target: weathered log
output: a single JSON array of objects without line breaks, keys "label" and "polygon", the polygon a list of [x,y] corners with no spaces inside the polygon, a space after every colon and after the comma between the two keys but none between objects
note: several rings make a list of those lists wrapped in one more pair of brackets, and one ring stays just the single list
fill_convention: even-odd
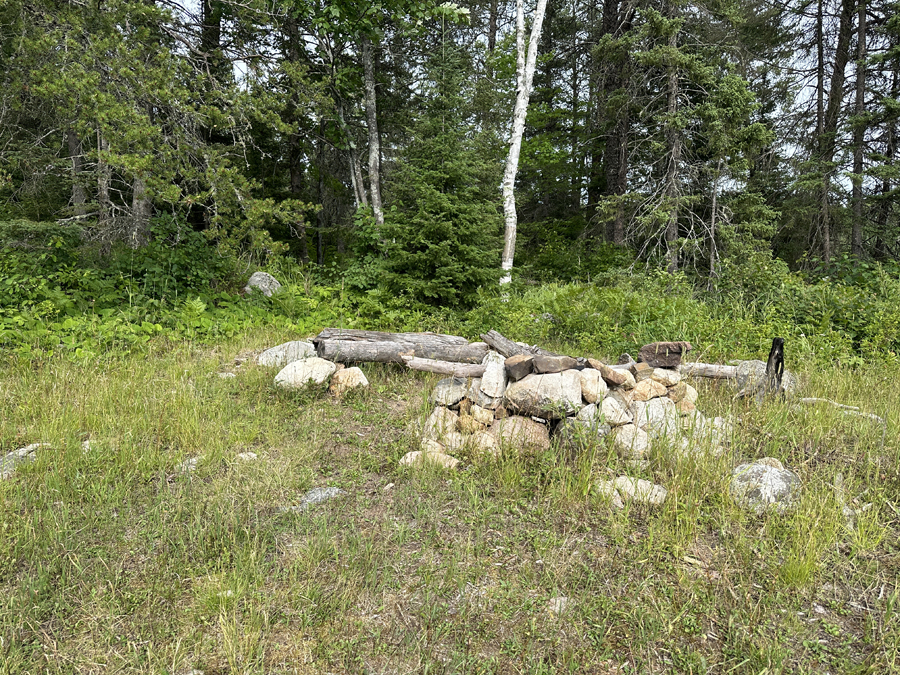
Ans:
[{"label": "weathered log", "polygon": [[[492,330],[487,333],[481,335],[482,340],[490,346],[495,351],[507,358],[517,355],[528,354],[539,356],[557,357],[562,355],[541,348],[536,346],[524,346],[510,340],[495,330]],[[583,366],[587,363],[583,358],[577,358],[578,363]]]},{"label": "weathered log", "polygon": [[404,357],[404,361],[406,366],[413,370],[435,373],[456,377],[469,378],[477,378],[482,377],[487,367],[480,364],[467,364],[423,358],[409,357]]},{"label": "weathered log", "polygon": [[490,346],[495,351],[507,358],[515,355],[534,354],[530,350],[510,340],[495,330],[492,330],[487,333],[481,335],[482,340]]},{"label": "weathered log", "polygon": [[440,342],[415,344],[391,341],[381,342],[370,342],[346,340],[322,340],[316,343],[317,355],[321,358],[342,363],[368,362],[395,363],[404,363],[403,356],[414,357],[471,364],[480,364],[489,349],[485,343],[444,344]]},{"label": "weathered log", "polygon": [[448,345],[466,345],[470,342],[462,337],[429,332],[415,333],[393,333],[351,329],[325,328],[311,341],[317,345],[320,341],[335,340],[376,343],[387,342],[398,342],[406,344],[435,345],[439,344]]},{"label": "weathered log", "polygon": [[678,367],[678,372],[685,376],[714,378],[715,379],[735,379],[737,376],[737,366],[733,366],[717,364],[693,363],[683,363]]}]

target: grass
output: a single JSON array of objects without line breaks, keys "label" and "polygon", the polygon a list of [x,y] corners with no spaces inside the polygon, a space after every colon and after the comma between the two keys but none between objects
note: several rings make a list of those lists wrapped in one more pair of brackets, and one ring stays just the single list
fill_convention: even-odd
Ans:
[{"label": "grass", "polygon": [[[657,510],[633,505],[617,512],[589,489],[595,480],[627,472],[613,451],[601,444],[571,455],[557,448],[534,456],[482,461],[467,457],[461,472],[400,469],[398,459],[415,445],[407,428],[429,414],[427,392],[436,379],[385,366],[364,366],[372,388],[341,403],[319,390],[286,393],[273,387],[274,370],[232,364],[238,352],[270,346],[293,336],[258,331],[214,348],[184,346],[78,364],[63,359],[9,361],[0,371],[0,443],[4,452],[38,440],[54,445],[0,487],[0,673],[268,673],[884,673],[900,671],[900,483],[897,435],[900,394],[896,373],[880,367],[810,369],[804,393],[855,405],[888,419],[885,445],[879,426],[826,407],[732,403],[730,389],[701,381],[699,406],[705,413],[740,416],[730,453],[708,461],[677,461],[661,448],[638,475],[667,486],[669,499]],[[727,477],[738,460],[775,456],[800,475],[804,490],[794,511],[760,517],[744,513],[727,498]],[[873,505],[851,530],[846,525],[832,485],[841,471],[846,496]],[[283,512],[312,487],[333,485],[348,495],[299,513]],[[193,474],[180,474],[175,467],[189,457],[201,457]],[[570,599],[563,612],[551,611],[558,597]],[[256,462],[236,459],[241,452],[256,452]],[[234,380],[217,377],[223,369],[238,372]]]}]

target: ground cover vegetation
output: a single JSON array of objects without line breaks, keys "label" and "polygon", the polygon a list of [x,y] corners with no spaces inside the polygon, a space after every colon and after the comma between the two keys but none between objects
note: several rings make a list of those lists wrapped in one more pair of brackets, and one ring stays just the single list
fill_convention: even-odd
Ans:
[{"label": "ground cover vegetation", "polygon": [[[897,150],[900,80],[900,11],[887,0],[800,3],[552,2],[547,3],[515,185],[518,232],[511,283],[500,292],[504,218],[500,187],[519,75],[514,3],[431,4],[405,0],[311,3],[208,0],[193,4],[120,0],[97,4],[7,1],[0,10],[0,451],[44,441],[54,448],[0,483],[0,672],[547,672],[892,672],[900,670],[898,376],[900,289]],[[427,416],[430,377],[383,365],[366,370],[373,387],[340,402],[315,389],[288,393],[272,386],[273,371],[247,365],[232,379],[218,378],[238,354],[317,333],[323,326],[448,332],[474,339],[488,329],[565,353],[609,359],[659,339],[689,340],[699,361],[765,357],[773,336],[785,337],[788,367],[802,375],[804,395],[832,398],[884,417],[888,431],[828,408],[797,408],[789,401],[736,404],[726,386],[698,385],[706,413],[739,416],[732,454],[743,459],[777,456],[803,480],[802,499],[792,512],[753,517],[734,506],[723,487],[733,460],[678,462],[659,450],[640,475],[670,488],[665,506],[612,511],[591,488],[596,478],[620,473],[623,461],[606,444],[484,461],[465,456],[462,472],[398,469],[397,460],[415,446],[408,426]],[[309,486],[339,485],[348,494],[308,512],[283,513]],[[846,494],[872,506],[849,528],[832,487],[840,471]],[[251,271],[275,273],[284,287],[271,298],[241,290]],[[203,455],[195,473],[178,473],[180,461]],[[562,614],[548,608],[562,595],[570,600]]]}]

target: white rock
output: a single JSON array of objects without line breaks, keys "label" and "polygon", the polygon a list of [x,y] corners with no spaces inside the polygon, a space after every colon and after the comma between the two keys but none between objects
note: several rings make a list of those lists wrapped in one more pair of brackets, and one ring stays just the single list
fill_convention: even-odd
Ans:
[{"label": "white rock", "polygon": [[517,416],[511,416],[498,421],[491,427],[491,432],[497,439],[501,445],[509,445],[519,450],[534,449],[547,450],[550,445],[549,433],[546,426],[525,417]]},{"label": "white rock", "polygon": [[580,374],[582,397],[588,403],[596,403],[604,398],[608,390],[607,384],[598,370],[586,368],[584,370],[578,371]]},{"label": "white rock", "polygon": [[439,441],[448,433],[455,430],[458,422],[458,414],[442,406],[437,406],[425,422],[422,433],[423,437]]},{"label": "white rock", "polygon": [[677,385],[681,380],[681,375],[676,371],[663,368],[654,368],[651,373],[650,378],[667,387]]},{"label": "white rock", "polygon": [[227,372],[218,372],[217,375],[220,379],[229,379],[236,378],[236,374],[235,373]]},{"label": "white rock", "polygon": [[665,386],[652,379],[648,378],[637,383],[631,394],[633,401],[647,401],[653,398],[667,395],[667,390]]},{"label": "white rock", "polygon": [[257,364],[261,366],[283,366],[295,361],[316,356],[316,351],[314,345],[307,341],[291,341],[268,349],[261,353],[257,358]]},{"label": "white rock", "polygon": [[337,368],[334,363],[317,357],[313,357],[289,363],[275,376],[275,384],[283,388],[301,388],[311,383],[322,384],[336,372]]},{"label": "white rock", "polygon": [[178,464],[175,468],[175,472],[179,474],[188,474],[193,472],[196,468],[201,458],[199,457],[191,457]]},{"label": "white rock", "polygon": [[568,370],[560,373],[546,374],[530,374],[520,380],[509,385],[504,396],[504,402],[508,408],[524,415],[531,415],[549,419],[559,419],[582,409],[582,397],[580,372],[576,370]]},{"label": "white rock", "polygon": [[615,446],[623,458],[630,459],[643,459],[650,449],[650,440],[648,434],[643,430],[633,424],[628,424],[616,427],[612,431]]},{"label": "white rock", "polygon": [[281,288],[281,284],[270,274],[263,272],[255,272],[249,279],[247,284],[244,288],[244,293],[250,293],[255,289],[259,290],[267,297],[271,297],[273,293],[277,291]]},{"label": "white rock", "polygon": [[743,464],[733,469],[729,492],[736,502],[759,515],[768,510],[782,511],[789,507],[800,487],[800,478],[791,471],[780,468],[780,461],[774,467],[769,457],[749,464]]},{"label": "white rock", "polygon": [[667,495],[667,489],[660,485],[654,484],[647,480],[634,478],[627,476],[620,476],[613,481],[616,488],[619,492],[623,499],[654,505],[660,505],[664,502]]},{"label": "white rock", "polygon": [[496,437],[490,433],[482,431],[478,431],[471,435],[468,441],[470,445],[476,452],[489,454],[493,456],[499,456],[501,452],[501,447]]},{"label": "white rock", "polygon": [[435,452],[412,451],[403,456],[400,461],[400,466],[411,466],[426,462],[434,463],[446,469],[455,469],[458,465],[460,461],[449,455],[443,453]]},{"label": "white rock", "polygon": [[611,507],[615,510],[619,510],[624,508],[624,503],[615,485],[614,481],[598,480],[595,486],[596,492],[603,498],[610,503]]},{"label": "white rock", "polygon": [[646,402],[633,402],[631,410],[635,424],[647,431],[652,439],[663,437],[673,438],[678,434],[680,416],[675,403],[667,397],[659,397]]},{"label": "white rock", "polygon": [[559,596],[550,599],[548,603],[548,611],[552,614],[557,616],[562,614],[570,608],[573,602],[567,597],[563,596]]},{"label": "white rock", "polygon": [[236,459],[243,461],[254,461],[258,459],[257,454],[252,452],[243,452],[236,455]]},{"label": "white rock", "polygon": [[603,417],[607,423],[614,427],[632,423],[633,419],[630,413],[621,404],[617,397],[608,396],[602,400],[601,409]]},{"label": "white rock", "polygon": [[481,363],[487,367],[481,379],[480,390],[483,394],[492,398],[497,398],[502,397],[507,385],[507,372],[505,366],[505,358],[497,352],[489,351]]},{"label": "white rock", "polygon": [[340,397],[349,391],[368,387],[369,383],[366,377],[360,368],[356,367],[345,368],[334,373],[329,386],[329,393],[335,396]]},{"label": "white rock", "polygon": [[490,426],[493,422],[494,418],[494,414],[492,410],[484,408],[474,403],[471,410],[471,413],[475,421],[486,426]]}]

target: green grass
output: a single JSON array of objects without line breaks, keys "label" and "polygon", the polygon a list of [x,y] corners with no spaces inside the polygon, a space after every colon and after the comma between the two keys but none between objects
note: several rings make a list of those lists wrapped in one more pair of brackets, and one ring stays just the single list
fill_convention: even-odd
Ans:
[{"label": "green grass", "polygon": [[[535,456],[481,462],[466,456],[461,472],[399,469],[398,459],[415,445],[407,427],[428,415],[427,389],[437,379],[387,366],[362,366],[373,386],[341,403],[319,390],[286,393],[272,386],[275,370],[233,365],[235,355],[297,337],[259,331],[217,346],[184,346],[76,363],[62,358],[8,361],[0,370],[0,443],[4,452],[38,440],[54,445],[0,487],[0,673],[217,673],[824,673],[900,672],[900,453],[897,441],[900,372],[879,367],[810,369],[803,394],[832,398],[888,419],[885,445],[879,426],[825,407],[732,403],[730,389],[715,383],[699,382],[701,411],[740,417],[730,453],[704,462],[676,461],[660,449],[640,475],[668,487],[669,499],[657,510],[634,505],[616,513],[590,489],[594,481],[627,471],[607,445],[586,448],[573,457],[557,448]],[[803,479],[802,497],[793,512],[759,517],[742,512],[727,497],[727,475],[738,460],[776,456]],[[846,496],[872,505],[853,530],[846,528],[833,488],[835,473],[842,472]],[[301,513],[283,513],[312,486],[341,486],[348,495]],[[179,474],[175,467],[189,457],[202,457],[192,475]],[[571,601],[561,616],[550,611],[550,600],[563,595]],[[258,461],[236,460],[241,452],[255,452]],[[234,380],[217,377],[222,369],[238,372]]]}]

